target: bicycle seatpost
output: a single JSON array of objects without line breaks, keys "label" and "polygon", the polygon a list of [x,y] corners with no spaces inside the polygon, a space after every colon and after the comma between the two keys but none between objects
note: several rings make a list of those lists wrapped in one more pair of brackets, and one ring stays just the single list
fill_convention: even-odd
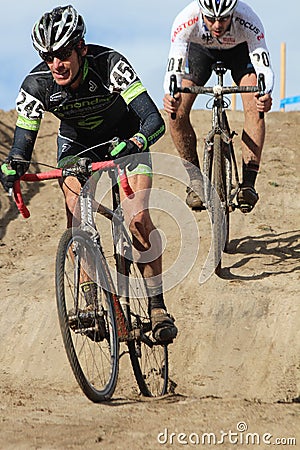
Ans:
[{"label": "bicycle seatpost", "polygon": [[[265,83],[265,79],[264,74],[260,73],[258,76],[258,80],[259,96],[263,96],[265,93],[266,86]],[[264,118],[264,114],[265,113],[261,112],[259,114],[260,119],[262,119]]]},{"label": "bicycle seatpost", "polygon": [[[177,79],[175,74],[172,74],[170,77],[170,84],[169,88],[170,94],[174,99],[177,91]],[[176,119],[176,113],[171,113],[171,119],[174,120]]]}]

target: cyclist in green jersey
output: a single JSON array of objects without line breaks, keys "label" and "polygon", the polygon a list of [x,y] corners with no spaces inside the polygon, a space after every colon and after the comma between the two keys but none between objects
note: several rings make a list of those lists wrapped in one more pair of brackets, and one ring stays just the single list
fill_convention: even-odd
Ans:
[{"label": "cyclist in green jersey", "polygon": [[[60,119],[57,154],[58,166],[62,167],[80,156],[90,157],[92,161],[126,157],[130,184],[135,194],[127,214],[130,229],[134,243],[141,256],[151,248],[150,235],[151,234],[153,260],[141,264],[148,291],[154,337],[159,341],[170,341],[176,337],[177,331],[173,318],[168,314],[163,295],[162,278],[161,246],[160,237],[150,217],[148,206],[149,194],[152,182],[152,174],[150,148],[165,132],[165,124],[156,106],[150,97],[134,69],[125,57],[113,49],[99,45],[87,45],[84,38],[86,29],[83,17],[70,5],[63,7],[58,7],[44,14],[35,24],[32,31],[32,41],[42,60],[24,79],[16,102],[18,115],[12,148],[7,159],[1,166],[0,179],[6,191],[12,188],[13,184],[28,168],[41,121],[46,110],[50,112]],[[75,207],[80,190],[80,184],[76,178],[68,177],[60,182],[65,198],[68,228],[79,222]],[[117,136],[122,141],[111,154],[108,142]],[[84,291],[87,296],[93,287],[84,285]]]}]

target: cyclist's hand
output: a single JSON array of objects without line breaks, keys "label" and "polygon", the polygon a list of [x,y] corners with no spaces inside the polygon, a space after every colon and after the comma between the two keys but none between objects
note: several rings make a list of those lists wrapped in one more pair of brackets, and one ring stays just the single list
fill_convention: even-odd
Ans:
[{"label": "cyclist's hand", "polygon": [[1,166],[0,171],[0,181],[4,187],[5,191],[9,192],[13,188],[14,182],[20,178],[28,169],[29,165],[27,161],[24,160],[22,156],[16,155],[13,157],[9,157],[5,160]]},{"label": "cyclist's hand", "polygon": [[175,97],[172,96],[168,93],[166,93],[163,99],[164,110],[168,113],[171,114],[176,114],[181,103],[182,99],[181,93],[177,92],[174,96]]},{"label": "cyclist's hand", "polygon": [[262,95],[264,96],[259,96],[259,92],[255,94],[256,100],[256,104],[258,112],[269,112],[272,106],[272,98],[270,94],[269,93]]},{"label": "cyclist's hand", "polygon": [[139,159],[136,156],[137,153],[141,153],[142,149],[134,142],[130,139],[122,140],[115,146],[109,151],[112,158],[123,168],[127,166],[129,170],[135,169],[139,163]]}]

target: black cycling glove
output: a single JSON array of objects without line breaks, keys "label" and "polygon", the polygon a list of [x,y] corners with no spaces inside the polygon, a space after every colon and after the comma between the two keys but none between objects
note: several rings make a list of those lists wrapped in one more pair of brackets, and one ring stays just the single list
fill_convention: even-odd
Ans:
[{"label": "black cycling glove", "polygon": [[0,171],[0,180],[6,192],[13,188],[14,182],[20,178],[29,168],[29,163],[22,158],[24,157],[17,155],[13,157],[9,157],[5,160],[1,166]]},{"label": "black cycling glove", "polygon": [[124,139],[115,146],[110,149],[109,152],[112,158],[119,164],[122,169],[127,166],[130,171],[136,168],[139,163],[139,159],[136,154],[143,151],[131,140]]}]

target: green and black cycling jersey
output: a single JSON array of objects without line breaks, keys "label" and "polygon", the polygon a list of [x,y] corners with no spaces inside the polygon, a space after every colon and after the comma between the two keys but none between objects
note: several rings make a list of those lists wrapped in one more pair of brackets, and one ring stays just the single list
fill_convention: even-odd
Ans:
[{"label": "green and black cycling jersey", "polygon": [[[18,114],[14,140],[11,155],[17,154],[23,156],[26,160],[30,160],[37,134],[45,111],[53,113],[60,121],[59,137],[58,142],[65,143],[65,148],[82,146],[86,148],[109,140],[116,136],[122,139],[128,138],[137,133],[144,139],[144,149],[148,148],[165,133],[165,124],[156,106],[148,94],[137,74],[125,57],[113,49],[97,45],[88,45],[88,52],[83,60],[82,73],[82,79],[79,87],[75,90],[65,87],[59,86],[54,80],[47,64],[43,62],[36,66],[23,81],[16,101]],[[59,149],[59,159],[61,154],[62,149]]]}]

